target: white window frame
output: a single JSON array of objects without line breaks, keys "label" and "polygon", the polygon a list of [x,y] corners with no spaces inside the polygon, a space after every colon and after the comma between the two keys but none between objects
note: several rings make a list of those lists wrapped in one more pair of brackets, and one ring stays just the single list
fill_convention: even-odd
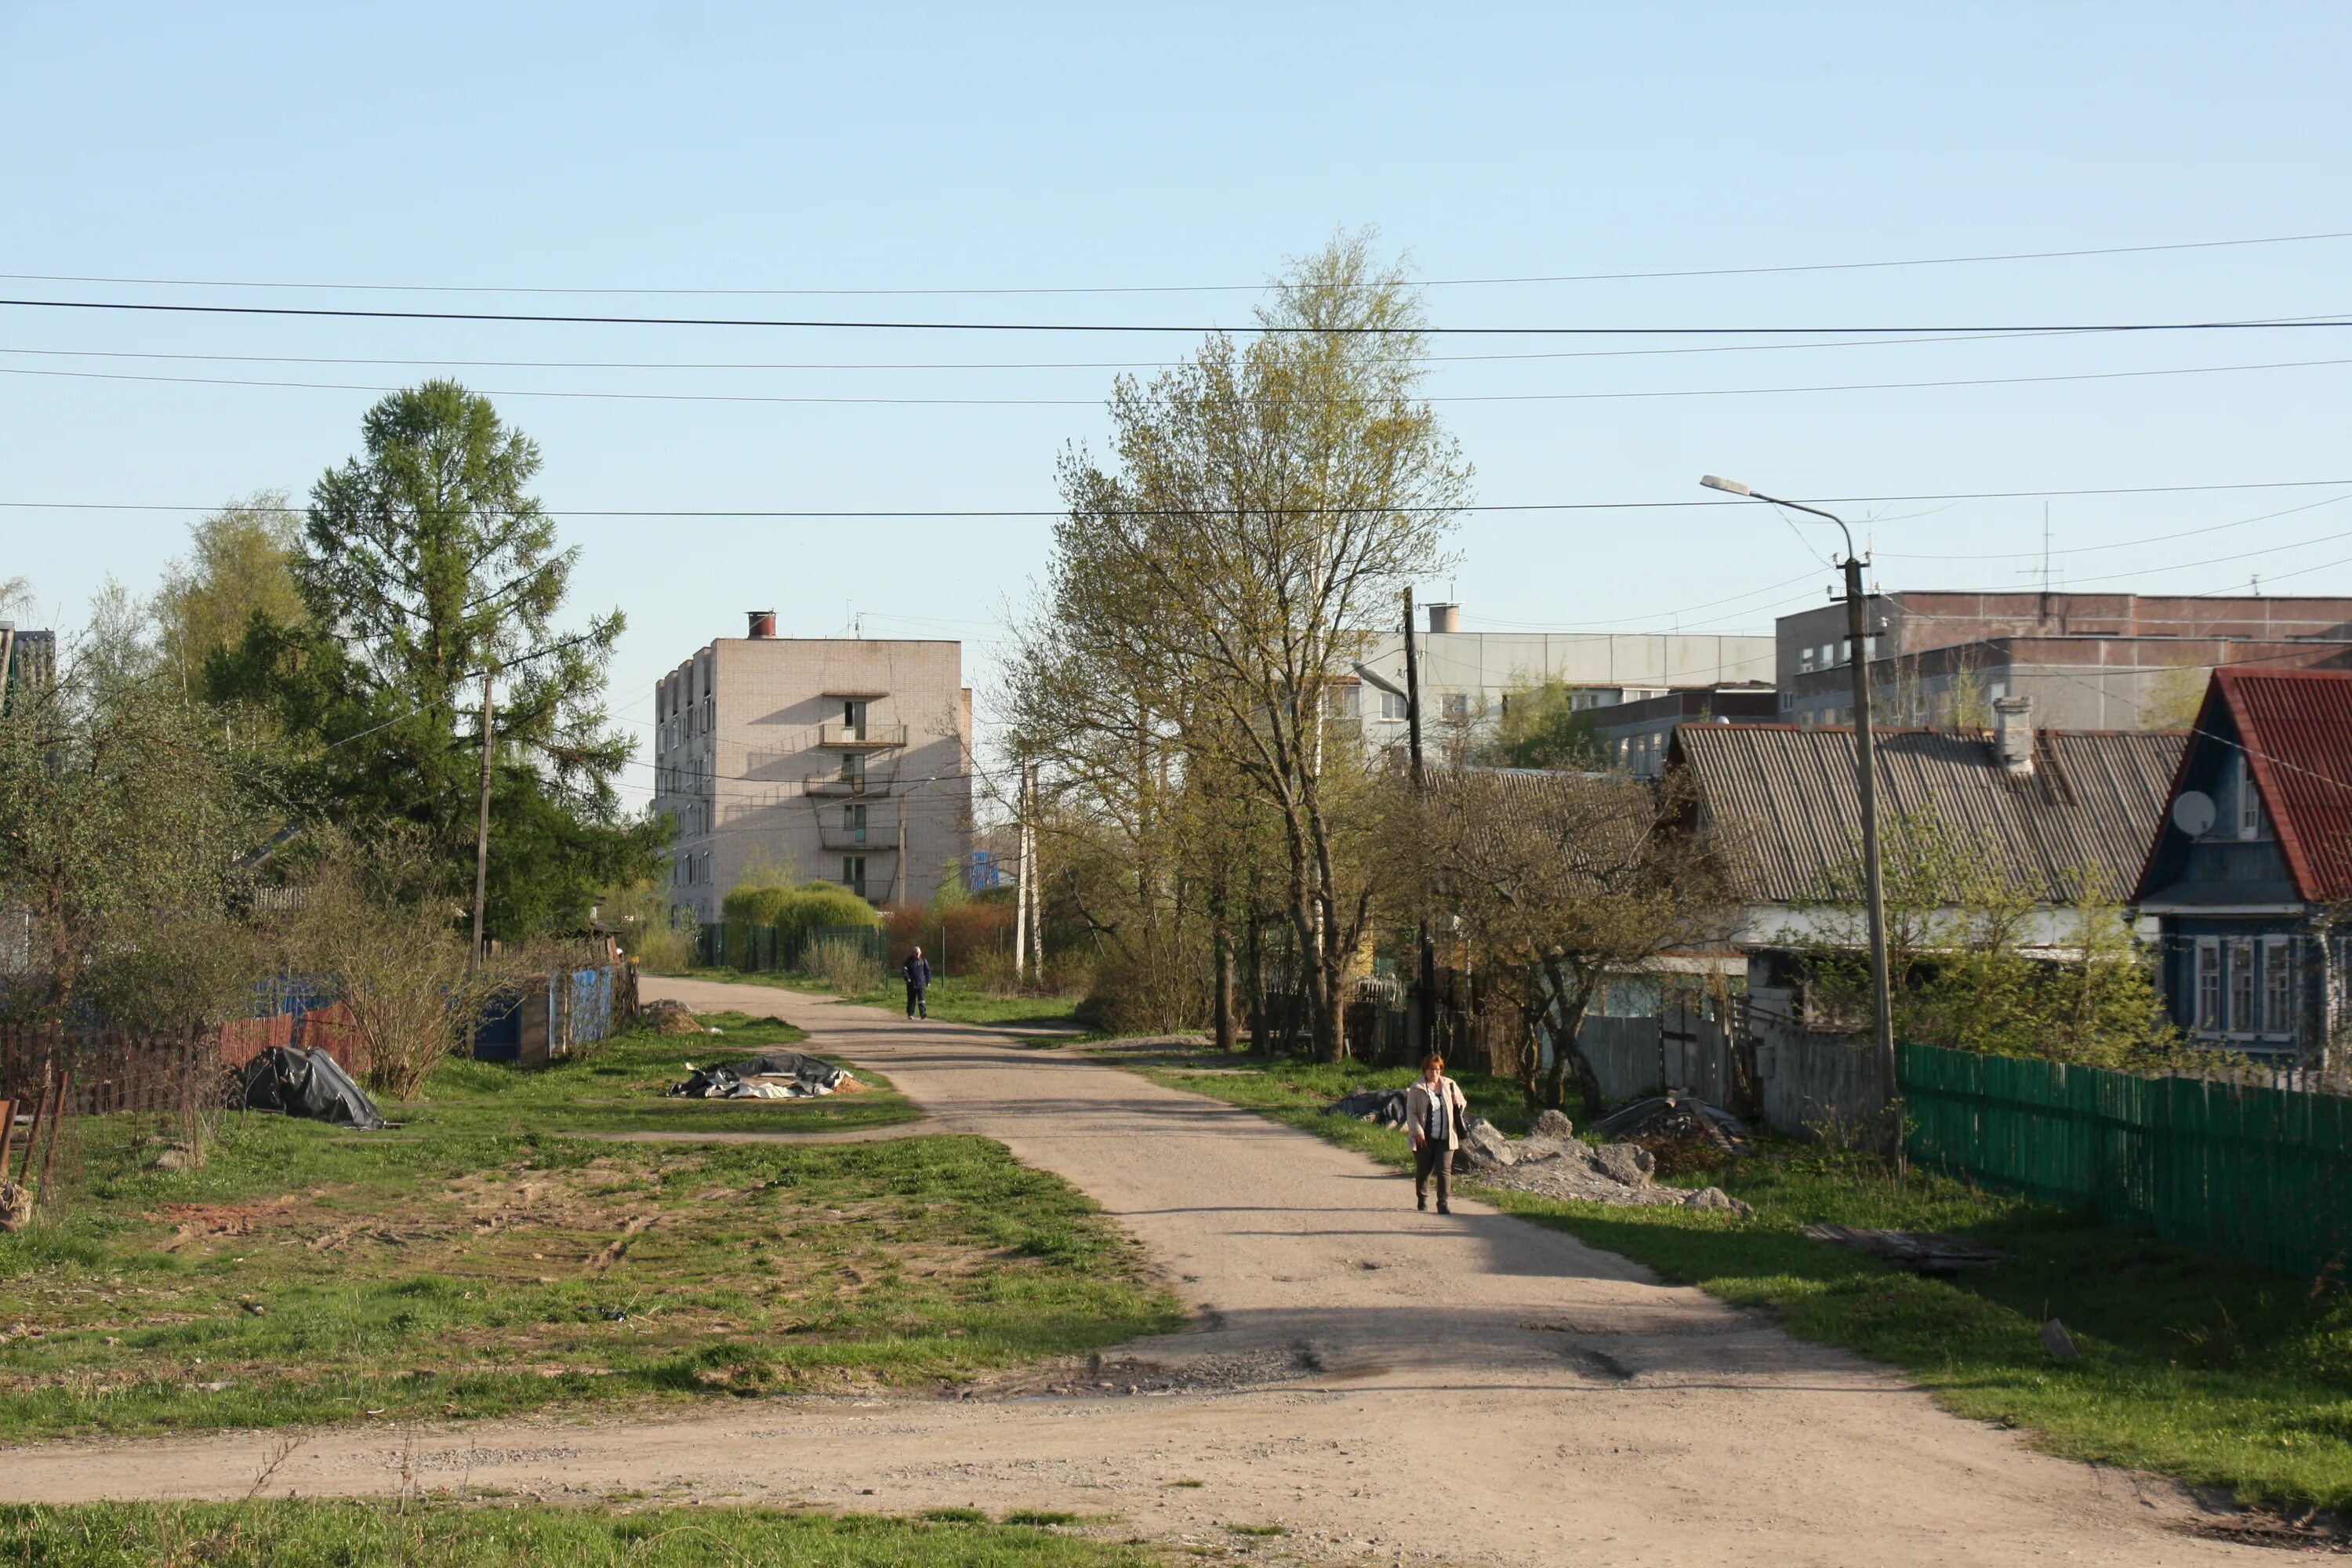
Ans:
[{"label": "white window frame", "polygon": [[2238,838],[2248,841],[2258,840],[2265,837],[2265,824],[2262,803],[2250,759],[2242,750],[2235,759],[2236,807],[2238,819]]},{"label": "white window frame", "polygon": [[2294,942],[2291,936],[2273,936],[2262,941],[2262,1034],[2292,1037],[2296,1026],[2297,967],[2294,961]]},{"label": "white window frame", "polygon": [[2251,936],[2235,936],[2225,939],[2228,955],[2225,969],[2227,1028],[2232,1034],[2252,1034],[2258,1022],[2261,991],[2256,965],[2257,942]]},{"label": "white window frame", "polygon": [[2195,938],[2195,964],[2191,983],[2194,1026],[2199,1032],[2218,1033],[2226,1032],[2225,1005],[2227,991],[2223,977],[2223,959],[2220,938],[2207,936]]}]

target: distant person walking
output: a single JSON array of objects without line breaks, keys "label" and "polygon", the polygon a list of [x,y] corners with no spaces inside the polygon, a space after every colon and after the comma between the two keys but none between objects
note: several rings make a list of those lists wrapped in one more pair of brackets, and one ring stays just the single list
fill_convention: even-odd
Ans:
[{"label": "distant person walking", "polygon": [[910,1018],[928,1018],[927,991],[931,979],[931,971],[920,947],[913,948],[901,969],[907,988],[907,1016]]},{"label": "distant person walking", "polygon": [[1427,1210],[1427,1184],[1434,1173],[1439,1214],[1450,1214],[1450,1178],[1453,1152],[1458,1147],[1462,1122],[1467,1112],[1466,1100],[1459,1087],[1443,1073],[1444,1057],[1432,1051],[1422,1059],[1422,1079],[1408,1089],[1405,1099],[1406,1122],[1414,1158],[1416,1207]]}]

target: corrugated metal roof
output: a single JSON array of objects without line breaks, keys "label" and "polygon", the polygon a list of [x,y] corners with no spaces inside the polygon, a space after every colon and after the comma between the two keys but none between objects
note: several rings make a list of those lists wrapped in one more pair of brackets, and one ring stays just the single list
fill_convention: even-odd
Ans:
[{"label": "corrugated metal roof", "polygon": [[2305,900],[2333,902],[2352,896],[2352,671],[2260,671],[2224,668],[2215,670],[2215,694],[2227,703],[2291,873]]},{"label": "corrugated metal roof", "polygon": [[[1984,735],[1890,728],[1876,731],[1881,819],[1931,815],[2004,868],[2010,878],[2050,902],[2068,899],[2072,873],[2094,868],[2113,897],[2127,897],[2163,813],[2186,737],[2180,732],[2037,731],[2032,775],[2014,777],[2000,765]],[[1713,723],[1680,726],[1669,758],[1687,763],[1701,809],[1712,825],[1732,828],[1727,839],[1754,897],[1774,902],[1829,897],[1836,871],[1854,860],[1859,841],[1859,802],[1852,728]]]}]

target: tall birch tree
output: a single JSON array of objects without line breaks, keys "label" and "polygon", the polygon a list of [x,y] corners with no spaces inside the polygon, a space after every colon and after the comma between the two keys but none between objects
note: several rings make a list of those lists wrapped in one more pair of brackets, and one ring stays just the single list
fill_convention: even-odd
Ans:
[{"label": "tall birch tree", "polygon": [[1326,732],[1331,683],[1391,621],[1402,586],[1442,565],[1444,544],[1468,494],[1470,469],[1424,398],[1424,314],[1402,267],[1376,260],[1370,234],[1341,236],[1275,282],[1248,341],[1213,333],[1192,358],[1148,381],[1123,376],[1113,388],[1108,452],[1069,451],[1059,475],[1068,513],[1057,526],[1050,577],[1013,664],[1015,744],[1076,783],[1115,756],[1170,755],[1180,766],[1211,768],[1268,811],[1282,849],[1277,872],[1301,961],[1299,980],[1317,1055],[1340,1056],[1344,976],[1370,918],[1370,887],[1349,870],[1344,816],[1363,762],[1359,742]]}]

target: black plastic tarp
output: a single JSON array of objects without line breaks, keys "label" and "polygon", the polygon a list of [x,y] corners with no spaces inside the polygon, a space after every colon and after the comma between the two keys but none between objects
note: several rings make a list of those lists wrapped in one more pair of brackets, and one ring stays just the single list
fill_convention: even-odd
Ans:
[{"label": "black plastic tarp", "polygon": [[289,1114],[370,1130],[380,1130],[387,1125],[371,1099],[331,1056],[322,1050],[273,1047],[266,1048],[245,1068],[245,1103],[251,1109],[280,1110]]}]

